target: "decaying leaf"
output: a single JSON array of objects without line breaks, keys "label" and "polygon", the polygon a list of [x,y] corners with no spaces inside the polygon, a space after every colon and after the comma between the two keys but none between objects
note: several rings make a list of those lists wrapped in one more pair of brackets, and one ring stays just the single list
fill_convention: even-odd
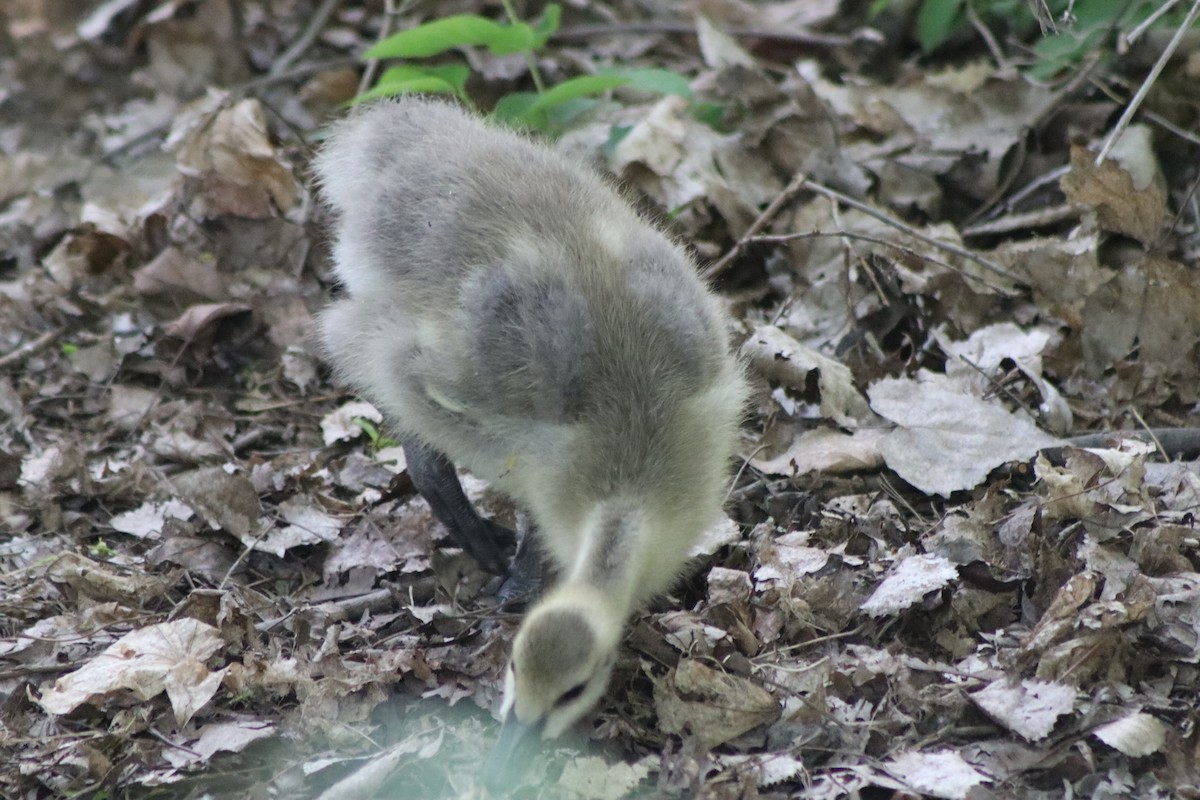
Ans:
[{"label": "decaying leaf", "polygon": [[1166,741],[1164,724],[1157,718],[1149,714],[1138,712],[1099,726],[1091,733],[1106,744],[1131,757],[1145,757],[1159,751]]},{"label": "decaying leaf", "polygon": [[921,601],[930,592],[939,590],[958,577],[958,567],[945,558],[930,554],[905,558],[889,576],[885,578],[872,595],[862,606],[862,611],[872,616],[880,616],[897,613]]},{"label": "decaying leaf", "polygon": [[181,499],[195,510],[215,529],[222,529],[249,543],[258,531],[262,514],[261,503],[252,483],[243,475],[230,473],[221,467],[206,467],[173,476],[171,484],[178,492]]},{"label": "decaying leaf", "polygon": [[896,778],[929,796],[951,800],[965,800],[973,787],[983,785],[991,780],[976,769],[955,751],[944,750],[935,752],[908,752],[895,756],[884,764],[884,768]]},{"label": "decaying leaf", "polygon": [[1070,147],[1071,172],[1060,181],[1070,201],[1095,208],[1103,227],[1134,237],[1147,246],[1152,245],[1158,237],[1166,216],[1166,185],[1157,160],[1152,149],[1152,132],[1147,125],[1136,124],[1126,129],[1108,157],[1099,165],[1095,165],[1096,151],[1077,145]]},{"label": "decaying leaf", "polygon": [[225,669],[210,671],[205,663],[224,643],[216,628],[187,617],[136,630],[126,635],[79,669],[58,679],[38,702],[51,714],[66,714],[85,703],[98,703],[124,690],[137,700],[146,701],[166,691],[174,711],[176,723],[181,726],[212,698],[220,685]]},{"label": "decaying leaf", "polygon": [[1001,679],[970,695],[972,700],[995,721],[1030,741],[1038,741],[1049,735],[1059,717],[1072,712],[1075,706],[1077,692],[1074,687],[1056,683],[1027,679],[1016,685],[1006,679]]},{"label": "decaying leaf", "polygon": [[321,427],[325,444],[329,445],[335,442],[353,439],[365,435],[363,427],[356,422],[354,418],[361,418],[377,425],[383,422],[382,414],[370,403],[363,401],[352,401],[341,406],[323,417],[321,421]]},{"label": "decaying leaf", "polygon": [[841,425],[854,426],[868,422],[872,416],[865,400],[854,385],[853,377],[847,367],[804,346],[774,326],[759,326],[743,345],[742,353],[764,376],[801,392],[806,391],[808,382],[813,373],[818,387],[822,414]]},{"label": "decaying leaf", "polygon": [[655,684],[654,703],[662,731],[694,737],[702,748],[708,749],[735,738],[758,726],[777,719],[780,712],[778,702],[757,684],[743,678],[714,670],[694,660],[683,660],[673,673]]},{"label": "decaying leaf", "polygon": [[900,426],[882,440],[881,449],[888,466],[913,485],[927,492],[948,496],[953,492],[974,487],[992,470],[1008,461],[1029,458],[1041,449],[1055,444],[1056,440],[1038,429],[1028,418],[1010,412],[997,403],[983,400],[964,391],[962,386],[944,376],[923,373],[918,380],[891,378],[876,382],[868,390],[872,409]]}]

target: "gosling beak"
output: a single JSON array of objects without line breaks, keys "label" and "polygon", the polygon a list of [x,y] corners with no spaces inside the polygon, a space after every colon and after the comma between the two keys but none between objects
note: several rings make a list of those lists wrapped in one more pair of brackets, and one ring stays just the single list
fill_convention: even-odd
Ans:
[{"label": "gosling beak", "polygon": [[538,748],[544,725],[543,718],[527,724],[518,721],[514,712],[510,710],[503,722],[498,740],[484,763],[482,774],[484,782],[490,789],[508,789],[514,786],[527,768]]}]

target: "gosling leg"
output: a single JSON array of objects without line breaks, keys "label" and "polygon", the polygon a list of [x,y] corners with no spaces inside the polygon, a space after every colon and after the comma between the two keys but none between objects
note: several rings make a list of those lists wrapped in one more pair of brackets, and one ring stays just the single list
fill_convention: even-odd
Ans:
[{"label": "gosling leg", "polygon": [[404,440],[403,445],[409,474],[415,487],[429,504],[435,517],[446,526],[453,541],[471,556],[487,571],[505,576],[508,572],[505,549],[514,542],[514,532],[480,516],[464,493],[453,465],[442,452],[412,440]]},{"label": "gosling leg", "polygon": [[507,610],[515,612],[524,611],[528,604],[537,599],[543,590],[545,574],[543,554],[536,542],[537,535],[534,526],[525,514],[519,512],[517,524],[518,542],[516,551],[507,577],[494,579],[501,582],[495,593],[498,603]]}]

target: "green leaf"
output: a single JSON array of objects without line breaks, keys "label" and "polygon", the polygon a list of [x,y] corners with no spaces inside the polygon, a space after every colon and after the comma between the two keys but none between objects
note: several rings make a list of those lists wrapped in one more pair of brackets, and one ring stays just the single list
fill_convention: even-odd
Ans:
[{"label": "green leaf", "polygon": [[916,22],[918,41],[923,52],[930,53],[946,41],[963,21],[962,7],[965,0],[924,0],[918,12]]},{"label": "green leaf", "polygon": [[465,91],[465,86],[471,72],[467,65],[459,63],[448,63],[439,65],[426,66],[402,65],[392,67],[384,71],[380,78],[378,83],[403,80],[425,76],[441,78],[460,92]]},{"label": "green leaf", "polygon": [[[499,101],[493,111],[493,118],[510,125],[546,131],[552,129],[550,111],[562,109],[568,110],[568,104],[628,83],[629,79],[622,77],[593,75],[573,78],[563,82],[540,94],[521,92],[508,94]],[[576,107],[573,113],[579,113],[584,109]]]},{"label": "green leaf", "polygon": [[[492,112],[492,117],[498,121],[511,125],[519,125],[528,117],[530,109],[539,98],[538,94],[531,92],[516,92],[505,95],[498,101]],[[524,125],[524,127],[540,127],[535,125]]]},{"label": "green leaf", "polygon": [[410,65],[400,65],[389,68],[382,74],[374,87],[355,98],[351,103],[357,103],[383,96],[392,96],[409,93],[453,94],[462,97],[466,96],[465,85],[470,73],[469,68],[461,64],[448,64],[426,67],[421,67]]},{"label": "green leaf", "polygon": [[539,95],[530,108],[529,112],[539,112],[577,98],[595,95],[616,87],[631,83],[627,77],[603,75],[589,75],[569,79],[558,84]]},{"label": "green leaf", "polygon": [[407,80],[382,83],[357,96],[351,101],[351,105],[382,97],[389,97],[407,94],[457,94],[455,88],[442,79],[432,76],[426,76]]},{"label": "green leaf", "polygon": [[691,100],[692,94],[688,79],[684,76],[669,70],[654,68],[633,69],[629,68],[606,68],[598,71],[598,75],[604,76],[625,77],[628,81],[627,88],[666,95],[676,95]]},{"label": "green leaf", "polygon": [[561,16],[561,6],[552,2],[546,6],[541,17],[534,28],[534,38],[532,48],[537,49],[544,47],[548,40],[559,27]]},{"label": "green leaf", "polygon": [[378,442],[380,435],[378,429],[372,421],[362,417],[353,417],[352,420],[368,437],[372,443]]},{"label": "green leaf", "polygon": [[532,49],[538,39],[534,29],[523,23],[504,25],[487,18],[475,15],[454,15],[425,23],[414,28],[396,33],[373,46],[363,55],[363,59],[397,58],[421,58],[436,55],[458,46],[485,46],[495,55],[505,55]]},{"label": "green leaf", "polygon": [[1038,63],[1029,70],[1029,76],[1039,80],[1047,80],[1055,76],[1058,72],[1079,62],[1086,53],[1099,44],[1107,29],[1099,26],[1086,35],[1081,36],[1075,33],[1069,33],[1043,38],[1034,45],[1034,52],[1038,58]]},{"label": "green leaf", "polygon": [[691,106],[691,113],[694,119],[719,132],[726,132],[725,117],[725,106],[721,104],[707,102],[703,103],[696,103]]},{"label": "green leaf", "polygon": [[889,6],[893,3],[894,0],[873,0],[869,7],[867,18],[868,20],[872,21]]},{"label": "green leaf", "polygon": [[618,145],[633,128],[633,126],[614,126],[610,129],[610,134],[603,148],[603,151],[607,157],[612,157]]}]

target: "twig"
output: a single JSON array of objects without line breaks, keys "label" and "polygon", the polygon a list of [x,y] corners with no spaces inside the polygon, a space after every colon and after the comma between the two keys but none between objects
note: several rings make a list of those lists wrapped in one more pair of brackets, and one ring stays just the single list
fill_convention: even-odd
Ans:
[{"label": "twig", "polygon": [[1066,447],[1070,446],[1080,448],[1104,448],[1111,447],[1114,441],[1125,439],[1151,442],[1169,460],[1180,458],[1187,460],[1193,459],[1200,455],[1200,429],[1192,428],[1148,428],[1141,430],[1116,430],[1105,432],[1085,434],[1062,438],[1059,445],[1043,448],[1040,452],[1053,462],[1057,459],[1060,464]]},{"label": "twig", "polygon": [[1042,187],[1048,184],[1057,182],[1071,171],[1069,165],[1065,165],[1036,178],[1009,197],[1003,206],[1010,209]]},{"label": "twig", "polygon": [[[545,86],[533,52],[529,50],[526,50],[521,52],[525,59],[536,90],[539,95],[545,93]],[[512,4],[512,0],[501,0],[502,5],[511,24],[515,25],[521,22]]]},{"label": "twig", "polygon": [[1132,44],[1162,16],[1173,8],[1180,0],[1166,0],[1161,7],[1152,12],[1144,21],[1137,26],[1124,37],[1126,44]]},{"label": "twig", "polygon": [[840,229],[831,232],[821,231],[798,232],[788,234],[755,236],[747,244],[780,244],[801,239],[823,237],[837,237],[868,242],[893,249],[918,261],[928,262],[960,274],[967,279],[983,282],[978,276],[973,275],[950,263],[916,251],[910,247],[883,238],[861,233]]},{"label": "twig", "polygon": [[871,206],[818,183],[809,181],[806,185],[814,191],[838,202],[851,207],[909,235],[921,242],[974,262],[986,270],[1009,280],[1019,285],[1025,285],[1025,281],[1009,272],[1002,267],[960,246],[939,240],[922,233],[906,223]]},{"label": "twig", "polygon": [[1128,126],[1154,83],[1178,47],[1185,33],[1190,30],[1200,14],[1200,0],[1193,0],[1193,4],[1186,17],[1176,30],[1172,38],[1128,105],[1112,131],[1109,135],[1094,162],[1098,167],[1103,162],[1120,136]]},{"label": "twig", "polygon": [[[391,28],[394,18],[399,12],[395,5],[395,0],[384,0],[384,15],[376,41],[377,43],[387,38],[391,32]],[[380,63],[380,59],[373,59],[367,62],[360,80],[357,94],[363,94],[370,86],[374,82],[375,74]],[[406,0],[401,8],[406,8],[408,4]]]},{"label": "twig", "polygon": [[[728,35],[738,38],[753,38],[820,47],[836,48],[867,44],[881,44],[885,39],[880,32],[871,28],[860,28],[848,36],[822,33],[800,29],[772,30],[740,28],[722,31]],[[631,23],[579,25],[563,28],[553,34],[552,39],[561,40],[590,39],[603,36],[615,36],[645,34],[696,35],[696,28],[692,24],[661,21],[643,21]]]},{"label": "twig", "polygon": [[703,271],[702,276],[706,281],[710,281],[726,270],[744,249],[748,241],[757,235],[807,183],[807,177],[802,173],[797,173],[779,195],[774,198],[768,206],[751,225],[735,245],[722,257]]},{"label": "twig", "polygon": [[0,370],[20,361],[26,357],[42,349],[51,343],[63,333],[66,328],[57,328],[45,332],[36,338],[22,345],[8,354],[0,357]]},{"label": "twig", "polygon": [[990,30],[979,16],[975,10],[973,2],[967,2],[966,11],[969,22],[984,41],[1001,72],[1011,72],[1013,68],[1009,62],[999,44]]},{"label": "twig", "polygon": [[1167,119],[1153,111],[1147,110],[1144,114],[1145,118],[1157,124],[1169,132],[1174,134],[1194,145],[1200,145],[1200,137],[1195,133],[1179,127]]},{"label": "twig", "polygon": [[1154,430],[1150,428],[1139,411],[1135,408],[1130,407],[1130,411],[1145,433],[1150,439],[1160,454],[1168,461],[1172,460],[1163,445],[1159,437]]},{"label": "twig", "polygon": [[330,18],[336,10],[341,0],[324,0],[314,13],[301,35],[276,59],[269,70],[268,75],[274,76],[287,70],[312,44],[318,37]]},{"label": "twig", "polygon": [[960,231],[963,237],[968,237],[1006,233],[1014,231],[1048,226],[1078,216],[1078,210],[1069,203],[1022,213],[1011,214],[965,228]]}]

